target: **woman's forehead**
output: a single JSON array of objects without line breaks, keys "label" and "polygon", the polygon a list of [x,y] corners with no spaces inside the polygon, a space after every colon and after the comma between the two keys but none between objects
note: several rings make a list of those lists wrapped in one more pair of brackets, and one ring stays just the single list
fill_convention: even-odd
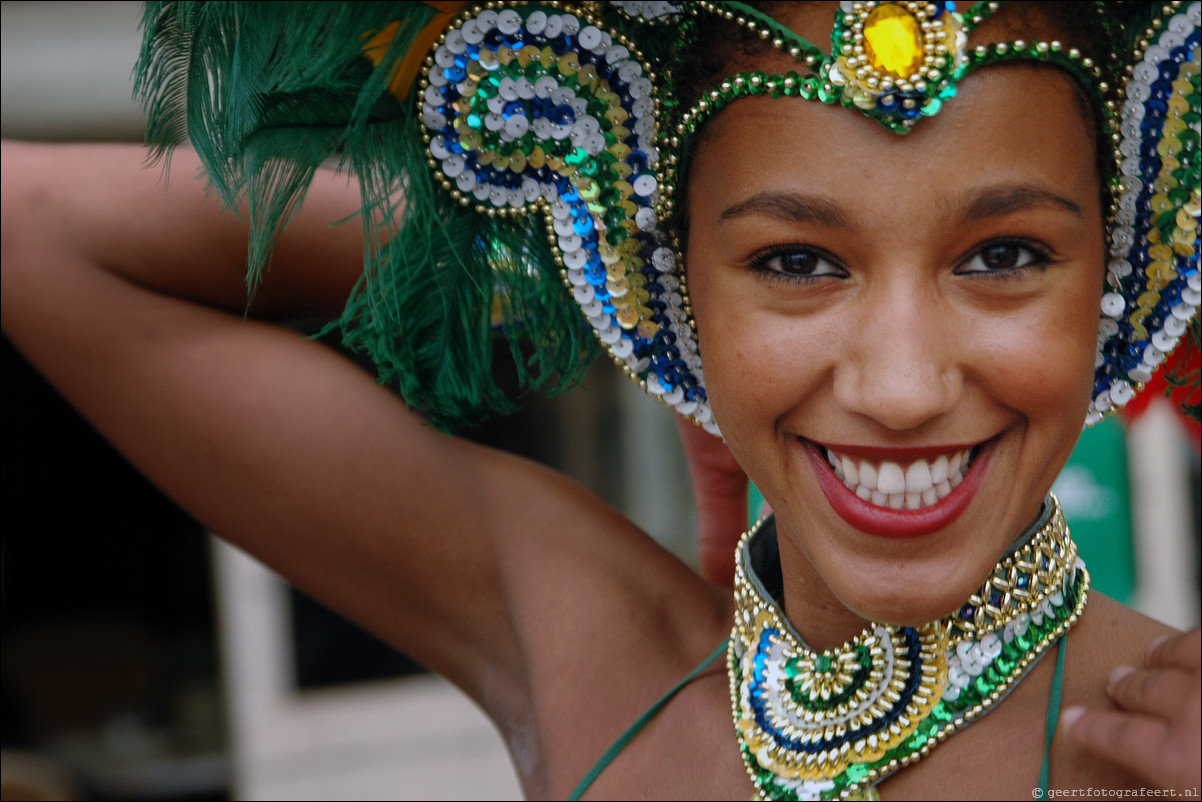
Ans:
[{"label": "woman's forehead", "polygon": [[755,97],[735,101],[708,121],[692,155],[688,185],[691,214],[715,213],[728,204],[771,187],[781,190],[819,192],[855,205],[858,197],[874,204],[915,205],[924,200],[943,202],[984,181],[1049,185],[1079,197],[1097,198],[1099,187],[1092,136],[1071,78],[1056,68],[1042,65],[1002,64],[967,77],[959,93],[938,116],[921,121],[908,135],[897,135],[851,110],[796,98]]}]

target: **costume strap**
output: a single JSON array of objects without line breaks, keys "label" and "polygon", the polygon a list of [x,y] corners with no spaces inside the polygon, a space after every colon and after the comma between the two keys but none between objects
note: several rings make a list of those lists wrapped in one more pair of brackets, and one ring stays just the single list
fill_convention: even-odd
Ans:
[{"label": "costume strap", "polygon": [[1050,691],[1045,727],[1045,747],[1038,782],[1038,786],[1041,793],[1038,799],[1047,799],[1049,786],[1051,749],[1058,723],[1060,713],[1063,676],[1067,646],[1067,633],[1060,640],[1055,670]]},{"label": "costume strap", "polygon": [[685,677],[668,691],[639,717],[606,751],[580,782],[568,797],[569,802],[578,801],[600,774],[613,760],[674,697],[720,657],[726,653],[730,642],[729,636],[719,646]]}]

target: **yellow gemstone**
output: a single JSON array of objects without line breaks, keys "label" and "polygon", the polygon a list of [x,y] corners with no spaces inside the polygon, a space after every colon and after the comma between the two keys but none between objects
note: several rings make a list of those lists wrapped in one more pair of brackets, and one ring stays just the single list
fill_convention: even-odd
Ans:
[{"label": "yellow gemstone", "polygon": [[923,46],[918,19],[894,3],[879,6],[870,13],[864,25],[865,53],[870,65],[878,71],[886,73],[898,79],[907,78],[915,72],[922,62]]}]

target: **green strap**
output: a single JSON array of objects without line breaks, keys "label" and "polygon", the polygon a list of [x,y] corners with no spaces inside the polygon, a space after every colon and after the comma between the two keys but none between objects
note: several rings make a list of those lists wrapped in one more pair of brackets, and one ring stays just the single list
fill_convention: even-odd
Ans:
[{"label": "green strap", "polygon": [[612,761],[639,733],[658,712],[671,701],[673,697],[706,669],[716,660],[728,650],[729,636],[705,660],[650,707],[613,743],[581,781],[568,798],[569,802],[578,801],[599,775]]},{"label": "green strap", "polygon": [[1061,699],[1062,682],[1067,642],[1067,635],[1060,640],[1056,666],[1049,697],[1045,728],[1045,749],[1038,782],[1041,794],[1039,799],[1047,799],[1049,784],[1051,748],[1059,718]]}]

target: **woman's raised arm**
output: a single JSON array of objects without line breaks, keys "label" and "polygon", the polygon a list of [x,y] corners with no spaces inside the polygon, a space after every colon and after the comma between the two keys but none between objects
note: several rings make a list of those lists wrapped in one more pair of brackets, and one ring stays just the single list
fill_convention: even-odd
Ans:
[{"label": "woman's raised arm", "polygon": [[[540,620],[580,604],[602,611],[604,590],[551,603],[530,580],[537,571],[557,578],[546,587],[572,583],[573,566],[586,566],[604,578],[606,561],[625,564],[642,539],[634,527],[585,491],[547,469],[437,433],[351,362],[288,329],[244,317],[245,230],[207,197],[190,153],[176,156],[166,188],[157,170],[141,170],[142,151],[135,148],[3,145],[3,323],[6,334],[85,416],[142,470],[207,526],[257,555],[306,590],[481,697],[488,665],[490,705],[527,706],[531,651],[550,646],[521,631],[553,633]],[[281,242],[251,311],[258,317],[284,319],[334,315],[361,268],[361,234],[356,224],[329,225],[354,213],[359,199],[344,177],[321,176]]]}]

